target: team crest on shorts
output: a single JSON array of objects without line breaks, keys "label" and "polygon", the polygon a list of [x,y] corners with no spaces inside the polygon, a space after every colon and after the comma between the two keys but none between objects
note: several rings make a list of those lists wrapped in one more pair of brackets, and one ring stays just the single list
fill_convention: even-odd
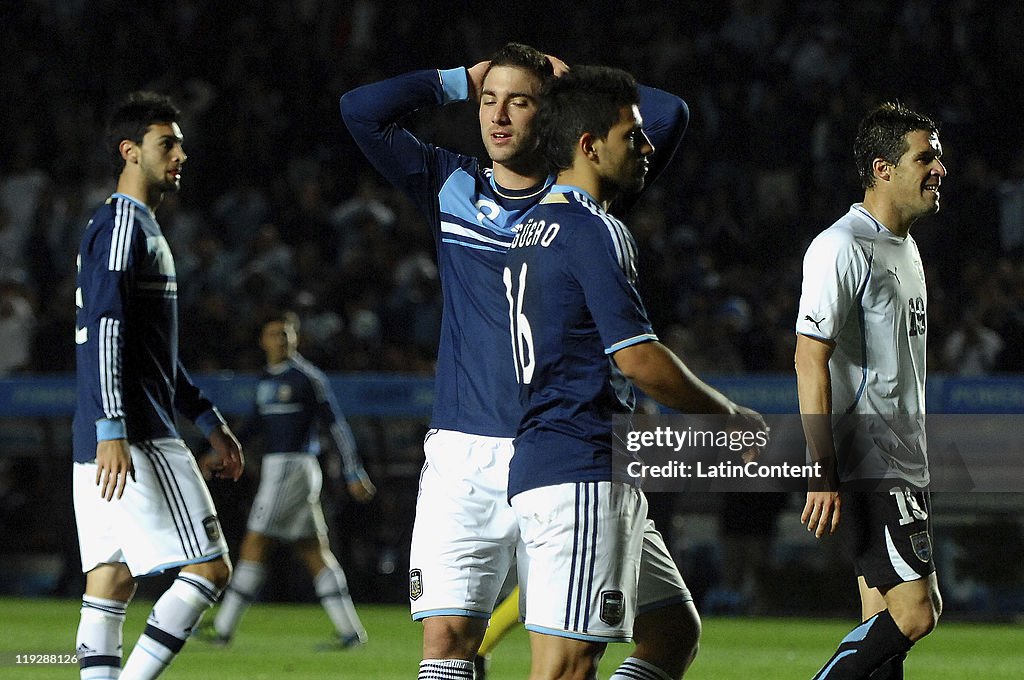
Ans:
[{"label": "team crest on shorts", "polygon": [[220,539],[221,533],[219,522],[216,516],[209,516],[202,521],[207,536],[210,541],[216,541]]},{"label": "team crest on shorts", "polygon": [[623,621],[625,609],[624,595],[620,590],[602,592],[601,597],[600,617],[603,622],[612,626],[618,625]]},{"label": "team crest on shorts", "polygon": [[931,562],[932,556],[932,546],[930,537],[927,532],[918,532],[920,533],[911,534],[909,538],[914,552],[918,559],[925,563]]},{"label": "team crest on shorts", "polygon": [[409,596],[411,600],[416,600],[423,594],[422,573],[420,569],[411,569],[409,575]]}]

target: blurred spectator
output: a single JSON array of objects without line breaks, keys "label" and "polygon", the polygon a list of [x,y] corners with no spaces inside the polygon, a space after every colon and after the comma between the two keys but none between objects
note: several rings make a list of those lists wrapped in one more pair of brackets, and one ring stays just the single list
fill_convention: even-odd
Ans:
[{"label": "blurred spectator", "polygon": [[14,281],[0,281],[0,356],[0,377],[27,368],[31,356],[32,342],[36,319],[32,304],[24,287]]}]

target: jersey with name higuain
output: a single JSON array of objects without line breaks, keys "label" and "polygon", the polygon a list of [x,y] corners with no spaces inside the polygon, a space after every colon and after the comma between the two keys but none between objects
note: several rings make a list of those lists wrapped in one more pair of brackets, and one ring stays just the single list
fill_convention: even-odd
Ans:
[{"label": "jersey with name higuain", "polygon": [[636,287],[636,244],[625,225],[602,209],[589,195],[575,187],[556,185],[522,223],[510,249],[504,276],[514,358],[525,413],[517,435],[509,477],[509,497],[533,488],[564,483],[613,480],[612,416],[633,411],[635,400],[632,386],[617,368],[610,355],[626,347],[656,339]]},{"label": "jersey with name higuain", "polygon": [[813,240],[804,257],[802,290],[796,327],[797,333],[835,343],[829,363],[836,442],[849,442],[839,452],[840,481],[898,478],[922,487],[929,482],[926,439],[924,430],[927,316],[927,293],[923,266],[914,238],[894,235],[859,203]]}]

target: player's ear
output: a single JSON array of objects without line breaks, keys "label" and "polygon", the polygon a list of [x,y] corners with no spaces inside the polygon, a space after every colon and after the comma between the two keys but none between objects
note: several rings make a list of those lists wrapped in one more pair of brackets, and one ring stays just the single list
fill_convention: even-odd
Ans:
[{"label": "player's ear", "polygon": [[119,151],[122,158],[128,163],[133,163],[137,161],[138,153],[137,146],[132,140],[124,139],[119,143]]},{"label": "player's ear", "polygon": [[598,140],[591,132],[584,132],[578,140],[578,151],[582,152],[583,156],[592,162],[595,162],[600,158],[596,146]]},{"label": "player's ear", "polygon": [[882,158],[875,158],[872,163],[872,169],[875,177],[884,181],[890,181],[892,176],[891,172],[893,167],[891,163]]}]

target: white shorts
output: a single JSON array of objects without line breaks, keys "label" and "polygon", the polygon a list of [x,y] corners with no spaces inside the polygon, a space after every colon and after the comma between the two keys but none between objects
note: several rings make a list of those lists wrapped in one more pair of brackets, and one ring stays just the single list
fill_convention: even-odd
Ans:
[{"label": "white shorts", "polygon": [[449,615],[489,618],[503,583],[514,563],[519,534],[516,520],[507,500],[508,469],[513,450],[512,439],[480,436],[445,430],[430,430],[424,441],[425,463],[421,473],[410,553],[409,596],[413,620]]},{"label": "white shorts", "polygon": [[275,453],[263,455],[260,470],[260,484],[252,505],[247,525],[247,530],[284,541],[294,541],[298,539],[326,535],[327,529],[321,504],[322,474],[318,459],[309,453]]},{"label": "white shorts", "polygon": [[692,601],[692,596],[684,582],[679,570],[653,520],[647,519],[645,523],[638,589],[638,613],[642,613],[668,605]]},{"label": "white shorts", "polygon": [[189,564],[208,561],[226,554],[228,550],[212,499],[191,452],[181,439],[164,438],[132,444],[130,448],[135,477],[127,482],[122,498],[109,501],[103,499],[95,482],[97,467],[95,463],[74,463],[73,494],[83,572],[88,572],[103,563],[125,563],[133,576],[142,576]]},{"label": "white shorts", "polygon": [[518,494],[511,501],[518,520],[524,548],[518,555],[520,585],[525,601],[525,622],[528,630],[545,634],[597,642],[626,642],[630,640],[637,606],[637,592],[645,526],[647,522],[647,500],[637,488],[619,482],[585,482],[540,487]]}]

